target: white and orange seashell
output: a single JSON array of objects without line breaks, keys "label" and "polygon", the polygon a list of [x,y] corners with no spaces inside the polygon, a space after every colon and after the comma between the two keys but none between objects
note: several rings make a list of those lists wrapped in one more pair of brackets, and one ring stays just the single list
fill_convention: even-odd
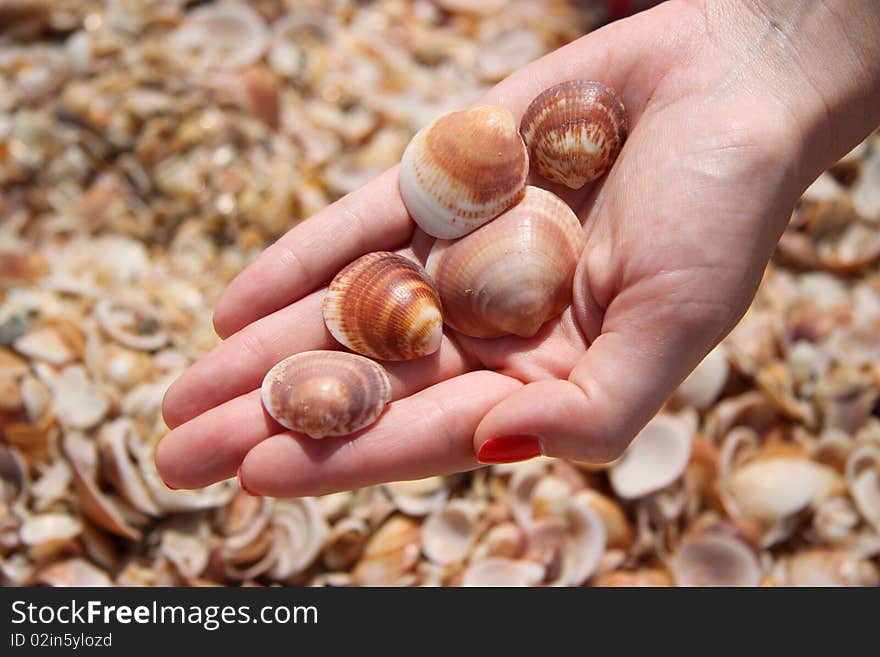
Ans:
[{"label": "white and orange seashell", "polygon": [[546,190],[529,186],[522,201],[490,223],[455,242],[437,241],[428,257],[427,268],[437,287],[444,310],[444,319],[448,325],[466,335],[481,338],[491,338],[509,334],[532,338],[546,321],[559,314],[570,304],[574,272],[586,242],[585,234],[574,212],[560,199]]},{"label": "white and orange seashell", "polygon": [[291,356],[276,364],[265,376],[261,388],[263,404],[270,415],[284,427],[306,434],[313,438],[322,438],[329,435],[347,435],[371,424],[380,416],[391,397],[390,379],[381,366],[366,358],[349,353],[330,351],[310,351]]},{"label": "white and orange seashell", "polygon": [[544,91],[532,101],[523,116],[520,129],[528,149],[530,160],[535,171],[550,180],[564,184],[575,190],[604,174],[616,159],[628,134],[628,116],[623,103],[611,89],[597,82],[587,81],[569,81],[554,86]]},{"label": "white and orange seashell", "polygon": [[419,226],[428,234],[441,239],[454,239],[469,233],[500,214],[522,198],[529,167],[526,149],[510,111],[501,106],[486,106],[472,109],[456,111],[442,115],[415,135],[402,156],[400,172],[400,192],[408,211]]},{"label": "white and orange seashell", "polygon": [[364,255],[341,270],[331,282],[323,303],[323,315],[326,326],[336,340],[355,352],[378,359],[396,361],[413,359],[433,353],[439,348],[442,338],[443,322],[439,295],[427,274],[420,266],[403,256],[388,252],[375,252]]}]

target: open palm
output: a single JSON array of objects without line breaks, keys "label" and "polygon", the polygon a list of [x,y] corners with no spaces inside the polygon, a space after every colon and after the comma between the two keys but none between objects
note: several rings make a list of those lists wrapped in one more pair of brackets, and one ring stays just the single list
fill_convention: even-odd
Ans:
[{"label": "open palm", "polygon": [[439,352],[415,361],[386,364],[393,383],[393,402],[377,423],[353,436],[316,440],[284,430],[262,410],[258,387],[268,369],[284,357],[306,350],[339,348],[323,325],[321,303],[326,283],[342,267],[370,250],[398,250],[424,263],[432,239],[416,230],[400,199],[395,168],[290,230],[229,286],[215,313],[215,326],[224,341],[190,369],[169,390],[162,410],[172,431],[160,442],[155,459],[163,477],[172,487],[199,487],[240,473],[250,491],[279,497],[320,494],[382,482],[462,471],[479,466],[476,454],[487,439],[533,435],[544,454],[594,462],[615,459],[687,374],[738,320],[753,296],[764,267],[799,191],[784,164],[796,160],[796,135],[777,120],[788,110],[759,86],[738,84],[740,72],[712,38],[700,4],[671,2],[591,34],[539,60],[498,85],[476,104],[503,104],[519,118],[532,98],[551,85],[569,79],[596,79],[618,90],[629,111],[632,131],[613,170],[596,184],[574,193],[542,180],[531,181],[561,195],[580,214],[588,240],[575,277],[573,305],[532,338],[474,339],[448,329]]}]

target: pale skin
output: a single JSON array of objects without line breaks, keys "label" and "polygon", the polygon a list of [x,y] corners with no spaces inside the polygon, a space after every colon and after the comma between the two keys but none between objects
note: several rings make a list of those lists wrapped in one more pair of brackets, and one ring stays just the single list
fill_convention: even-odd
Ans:
[{"label": "pale skin", "polygon": [[156,464],[165,482],[173,488],[197,488],[236,475],[251,493],[285,497],[322,494],[385,482],[459,472],[480,466],[476,455],[487,440],[509,436],[534,436],[544,455],[601,463],[617,458],[693,367],[736,323],[747,308],[799,194],[821,170],[848,151],[880,123],[880,4],[873,0],[830,0],[826,2],[674,0],[610,25],[540,59],[497,85],[475,104],[502,104],[519,119],[532,98],[549,86],[570,79],[596,79],[617,90],[629,110],[632,130],[611,173],[576,193],[533,180],[562,195],[580,215],[587,233],[587,246],[576,272],[572,307],[531,338],[473,339],[448,330],[438,353],[420,360],[386,364],[393,381],[393,402],[376,424],[352,436],[315,440],[283,430],[262,409],[258,387],[265,372],[280,359],[305,350],[339,348],[323,326],[320,307],[325,285],[341,267],[371,250],[399,250],[423,262],[432,240],[416,230],[401,201],[395,168],[293,228],[232,282],[217,306],[213,322],[223,342],[181,376],[166,394],[162,412],[171,430],[156,449]]}]

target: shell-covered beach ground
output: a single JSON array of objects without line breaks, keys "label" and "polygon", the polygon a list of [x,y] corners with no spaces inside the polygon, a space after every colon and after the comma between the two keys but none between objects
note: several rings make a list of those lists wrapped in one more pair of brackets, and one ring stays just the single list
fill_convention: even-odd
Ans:
[{"label": "shell-covered beach ground", "polygon": [[278,500],[249,497],[231,480],[197,491],[171,491],[162,484],[153,464],[153,448],[167,430],[158,409],[168,384],[217,342],[210,316],[223,287],[263,249],[292,225],[396,163],[414,132],[440,113],[464,105],[522,65],[594,28],[603,19],[590,3],[558,0],[436,0],[188,2],[184,0],[5,0],[0,5],[0,581],[5,585],[478,585],[482,584],[567,585],[878,585],[880,578],[880,136],[870,138],[818,179],[801,199],[749,312],[722,345],[712,352],[619,461],[606,469],[548,459],[307,499]]}]

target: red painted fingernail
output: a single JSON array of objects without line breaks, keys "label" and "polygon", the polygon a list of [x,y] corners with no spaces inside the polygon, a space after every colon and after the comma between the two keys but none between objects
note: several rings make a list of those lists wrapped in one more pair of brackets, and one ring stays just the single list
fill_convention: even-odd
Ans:
[{"label": "red painted fingernail", "polygon": [[478,450],[477,459],[482,463],[490,464],[509,463],[521,461],[536,457],[542,454],[540,441],[537,437],[526,435],[514,435],[492,438],[486,441]]},{"label": "red painted fingernail", "polygon": [[177,488],[172,486],[169,484],[163,479],[162,479],[164,486],[170,490],[178,490]]},{"label": "red painted fingernail", "polygon": [[237,472],[237,478],[240,486],[248,495],[253,496],[259,496],[259,494],[249,489],[245,484],[243,480],[241,468],[239,468]]}]

